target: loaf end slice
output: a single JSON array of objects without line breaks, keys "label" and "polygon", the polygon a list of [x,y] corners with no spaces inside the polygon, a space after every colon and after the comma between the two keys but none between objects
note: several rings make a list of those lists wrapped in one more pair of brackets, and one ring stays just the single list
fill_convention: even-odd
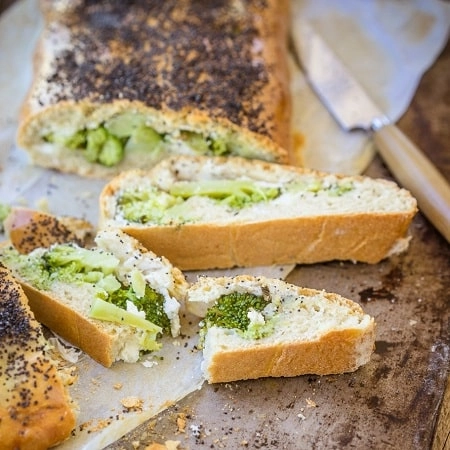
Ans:
[{"label": "loaf end slice", "polygon": [[24,449],[43,450],[61,443],[69,437],[76,424],[76,409],[67,389],[69,379],[50,354],[41,326],[36,320],[28,305],[28,301],[21,287],[2,264],[0,264],[0,284],[1,288],[0,305],[0,381],[2,387],[0,391],[0,436],[1,448],[10,449]]},{"label": "loaf end slice", "polygon": [[[299,287],[280,280],[242,275],[236,277],[202,278],[190,288],[188,295],[188,307],[192,312],[204,317],[201,322],[200,343],[203,350],[202,372],[209,383],[225,382],[266,377],[292,377],[306,374],[325,375],[352,372],[369,362],[375,343],[375,319],[365,313],[358,304],[337,294]],[[246,310],[248,296],[258,299]],[[234,297],[234,306],[224,303],[224,299]],[[224,326],[224,321],[233,321],[240,326]]]}]

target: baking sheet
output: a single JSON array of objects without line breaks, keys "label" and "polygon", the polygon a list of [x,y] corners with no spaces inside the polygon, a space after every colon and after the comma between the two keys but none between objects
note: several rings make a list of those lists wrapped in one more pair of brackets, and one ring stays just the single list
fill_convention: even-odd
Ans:
[{"label": "baking sheet", "polygon": [[[83,405],[76,437],[60,448],[101,448],[113,442],[123,434],[194,391],[190,405],[198,407],[199,421],[187,421],[190,427],[181,437],[200,446],[199,438],[209,445],[226,443],[226,433],[213,433],[215,425],[220,431],[220,422],[217,415],[208,416],[211,400],[223,411],[245,407],[238,401],[242,393],[257,392],[268,399],[286,395],[297,407],[295,418],[285,414],[286,428],[293,438],[297,435],[291,431],[304,423],[302,431],[306,428],[312,442],[316,431],[311,421],[318,417],[313,408],[314,389],[304,380],[288,380],[282,386],[279,381],[267,380],[256,383],[234,384],[217,388],[218,396],[212,397],[209,387],[196,391],[204,384],[198,371],[200,355],[193,350],[193,331],[187,320],[184,334],[175,345],[168,343],[164,361],[149,368],[133,364],[133,374],[126,365],[118,365],[111,371],[94,364],[85,357],[78,363],[80,378],[72,394]],[[10,204],[19,204],[46,209],[55,214],[68,214],[83,217],[95,223],[98,213],[96,199],[104,182],[92,180],[86,181],[70,175],[63,175],[29,166],[26,155],[13,145],[19,107],[31,77],[31,55],[40,25],[36,1],[20,1],[0,19],[0,87],[0,161],[2,168],[0,183],[0,200]],[[373,158],[373,150],[366,136],[356,134],[351,137],[341,134],[312,94],[301,74],[297,73],[293,80],[297,100],[310,106],[294,125],[305,138],[303,156],[308,155],[308,146],[313,145],[315,159],[319,156],[320,164],[345,172],[361,172]],[[256,422],[252,414],[239,413],[248,427],[247,433],[237,433],[235,438],[262,443],[268,434],[263,427],[271,422],[266,413],[260,413]],[[320,288],[327,287],[344,295],[349,291],[344,279],[339,279],[334,283],[312,276],[293,280],[305,285]],[[137,396],[143,400],[143,409],[135,411],[125,409],[119,400],[131,396]],[[427,48],[427,64],[431,63],[443,41],[445,34],[438,34]],[[370,378],[374,365],[345,380],[357,379],[361,383]],[[443,374],[442,363],[446,361],[445,346],[437,347],[438,374]],[[386,265],[381,265],[377,270],[366,273],[372,284],[379,282],[379,271],[386,270]],[[412,318],[408,323],[402,322],[401,327],[408,325],[404,336],[409,339],[414,328],[412,324],[416,319]],[[168,374],[163,378],[170,381],[162,390],[158,373]],[[286,267],[280,272],[276,267],[276,276],[287,276],[292,267]],[[363,271],[355,268],[355,281],[362,282]],[[333,387],[329,385],[326,391],[329,402],[334,398]],[[383,308],[374,310],[369,303],[366,308],[381,317]],[[415,84],[426,64],[414,69],[416,74]],[[391,350],[390,343],[386,348],[380,347],[378,353]],[[449,16],[438,15],[437,23],[442,25],[442,19]],[[415,85],[407,95],[406,105],[414,91]],[[179,430],[174,427],[174,438],[180,438]],[[246,397],[246,404],[252,404],[252,395]],[[315,268],[307,268],[306,273],[315,273]],[[289,404],[279,403],[285,410]],[[256,400],[255,405],[261,408],[261,403]],[[297,2],[304,7],[308,2]],[[348,296],[353,297],[354,292],[348,292]],[[144,385],[136,380],[146,380]],[[180,379],[180,373],[186,375]]]}]

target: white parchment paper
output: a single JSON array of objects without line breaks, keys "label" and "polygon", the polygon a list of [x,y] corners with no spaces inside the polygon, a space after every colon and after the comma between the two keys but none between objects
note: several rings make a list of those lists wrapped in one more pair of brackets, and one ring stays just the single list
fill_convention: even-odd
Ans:
[{"label": "white parchment paper", "polygon": [[[392,119],[397,120],[408,106],[422,74],[432,63],[446,42],[449,25],[449,5],[435,0],[381,0],[370,2],[351,0],[336,2],[329,0],[293,0],[293,18],[301,16],[311,21]],[[72,395],[79,405],[80,412],[76,434],[58,449],[100,449],[178,400],[202,386],[203,380],[200,371],[201,354],[195,351],[197,325],[195,319],[183,317],[183,335],[176,340],[166,339],[163,350],[152,358],[153,367],[145,367],[141,364],[117,364],[110,370],[100,366],[85,355],[76,363],[78,378],[72,389]],[[20,106],[32,78],[32,53],[42,24],[37,0],[20,0],[0,17],[0,202],[12,205],[24,205],[46,210],[54,214],[82,217],[96,224],[98,215],[98,197],[104,181],[82,179],[73,175],[65,175],[31,166],[25,153],[14,145]],[[347,134],[341,131],[310,89],[299,68],[292,62],[292,94],[294,106],[293,130],[303,144],[299,146],[298,162],[309,167],[346,173],[361,173],[373,157],[373,147],[364,133]],[[284,278],[293,267],[285,266],[222,271],[201,272],[210,275],[246,273]],[[120,401],[127,397],[139,397],[142,401],[142,410],[127,410]],[[186,273],[188,280],[193,281],[200,272]]]}]

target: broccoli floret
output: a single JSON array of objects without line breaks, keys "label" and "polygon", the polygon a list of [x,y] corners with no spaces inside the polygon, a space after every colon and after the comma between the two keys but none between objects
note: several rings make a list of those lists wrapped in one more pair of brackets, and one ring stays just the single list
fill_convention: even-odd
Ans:
[{"label": "broccoli floret", "polygon": [[137,307],[139,311],[144,311],[146,319],[160,327],[163,332],[169,333],[171,328],[170,320],[164,310],[164,296],[158,293],[150,287],[146,285],[144,296],[139,299],[131,287],[122,286],[121,288],[109,294],[109,295],[105,300],[123,309],[127,308],[126,304],[129,300]]},{"label": "broccoli floret", "polygon": [[90,312],[90,317],[101,320],[104,320],[114,322],[121,324],[126,324],[140,329],[144,331],[140,344],[143,350],[150,351],[160,350],[161,344],[157,342],[157,338],[162,330],[156,325],[134,313],[132,313],[104,300],[96,298],[93,303]]},{"label": "broccoli floret", "polygon": [[98,162],[104,166],[111,167],[116,165],[121,162],[124,156],[124,148],[123,144],[117,137],[110,135],[106,140],[102,147],[98,156]]},{"label": "broccoli floret", "polygon": [[243,337],[257,339],[267,335],[273,329],[268,323],[260,324],[254,324],[251,319],[251,315],[262,312],[270,302],[270,299],[263,296],[259,296],[248,293],[242,293],[235,292],[221,296],[212,307],[210,307],[200,325],[200,348],[203,344],[204,338],[208,329],[213,326],[224,328],[237,330]]},{"label": "broccoli floret", "polygon": [[159,326],[165,331],[170,331],[170,321],[164,311],[164,297],[148,286],[145,286],[144,296],[139,297],[131,286],[127,287],[121,284],[114,275],[114,271],[119,266],[119,261],[114,255],[94,249],[90,250],[70,245],[63,244],[54,247],[42,256],[49,271],[54,273],[52,277],[64,281],[71,282],[78,280],[95,284],[108,294],[106,300],[125,310],[127,300],[133,302],[140,311],[144,311],[147,320]]},{"label": "broccoli floret", "polygon": [[95,129],[87,131],[86,149],[84,154],[86,159],[91,162],[95,162],[98,160],[100,152],[108,137],[108,131],[104,127],[100,127]]},{"label": "broccoli floret", "polygon": [[225,140],[221,139],[215,139],[209,138],[208,140],[211,150],[215,156],[222,156],[230,153],[230,149],[229,149]]},{"label": "broccoli floret", "polygon": [[116,116],[95,128],[91,129],[82,129],[69,136],[58,135],[58,133],[50,133],[42,137],[44,141],[63,145],[71,149],[80,150],[88,162],[100,164],[109,167],[119,164],[123,159],[125,155],[125,151],[145,151],[149,150],[154,151],[159,151],[159,145],[163,140],[163,136],[152,128],[145,125],[145,117],[131,113]]}]

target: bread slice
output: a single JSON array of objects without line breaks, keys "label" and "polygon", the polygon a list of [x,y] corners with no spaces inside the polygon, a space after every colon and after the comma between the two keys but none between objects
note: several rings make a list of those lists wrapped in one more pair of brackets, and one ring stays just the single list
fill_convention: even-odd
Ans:
[{"label": "bread slice", "polygon": [[[157,338],[164,332],[176,337],[180,331],[179,312],[188,284],[183,274],[167,260],[143,248],[135,239],[119,230],[105,229],[96,234],[94,248],[85,251],[75,244],[55,244],[47,248],[38,248],[23,256],[12,246],[0,247],[0,261],[6,265],[20,282],[29,299],[29,304],[37,319],[53,331],[88,354],[95,360],[109,368],[115,361],[136,362],[144,350],[157,350],[160,345]],[[110,304],[101,300],[110,300],[121,285],[125,299],[118,309],[103,316],[103,309]],[[141,299],[148,297],[152,313],[145,312],[145,317],[157,326],[142,321],[144,304]],[[97,305],[101,310],[102,315],[93,315],[93,309],[97,310]],[[75,256],[65,256],[71,249],[75,249]],[[156,293],[152,296],[147,293],[149,287]],[[55,272],[54,266],[63,268]],[[126,317],[127,311],[132,317]]]},{"label": "bread slice", "polygon": [[289,4],[288,0],[249,1],[244,5],[231,2],[213,2],[201,3],[191,0],[146,1],[129,3],[104,1],[65,3],[55,0],[42,1],[45,26],[36,51],[33,83],[23,106],[18,133],[17,144],[28,152],[34,164],[86,176],[107,177],[129,168],[148,168],[169,154],[229,154],[280,162],[287,162],[290,140],[290,102],[287,48],[289,21]]},{"label": "bread slice", "polygon": [[4,222],[4,229],[8,238],[17,250],[22,253],[28,253],[37,248],[42,247],[49,247],[51,244],[73,242],[82,247],[91,246],[91,241],[95,232],[94,226],[83,219],[69,216],[62,216],[58,217],[48,213],[27,208],[21,207],[12,207]]},{"label": "bread slice", "polygon": [[190,270],[300,263],[314,263],[333,260],[346,260],[375,263],[408,247],[408,228],[417,210],[416,201],[409,192],[390,181],[360,176],[342,176],[289,166],[239,158],[174,156],[163,161],[151,171],[127,171],[116,177],[106,184],[100,196],[100,226],[112,224],[138,239],[145,246],[166,257],[182,270]]},{"label": "bread slice", "polygon": [[0,385],[0,447],[4,449],[43,450],[61,443],[69,437],[76,424],[76,408],[67,389],[68,378],[58,367],[58,363],[53,359],[49,351],[47,342],[40,325],[36,320],[28,305],[27,299],[21,287],[6,268],[0,264]]},{"label": "bread slice", "polygon": [[[203,354],[202,370],[207,381],[213,383],[268,377],[289,377],[307,374],[325,375],[352,372],[368,362],[374,349],[375,335],[375,320],[364,312],[358,304],[337,294],[299,287],[277,279],[242,275],[234,277],[202,277],[190,287],[187,297],[187,309],[203,318],[200,331]],[[258,298],[258,303],[253,303],[249,310],[244,295]],[[226,307],[223,301],[232,294],[237,294]]]}]

